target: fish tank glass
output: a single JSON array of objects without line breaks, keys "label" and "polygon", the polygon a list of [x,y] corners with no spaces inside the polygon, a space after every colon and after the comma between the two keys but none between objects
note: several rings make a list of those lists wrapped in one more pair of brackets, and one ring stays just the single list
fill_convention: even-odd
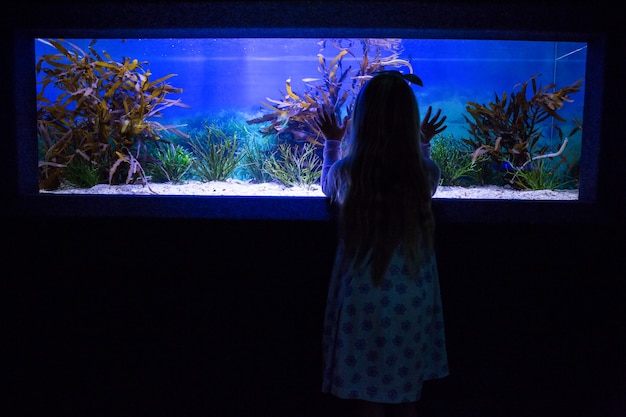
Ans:
[{"label": "fish tank glass", "polygon": [[36,85],[39,192],[50,194],[100,194],[296,196],[323,197],[319,185],[323,140],[311,121],[320,105],[331,104],[339,117],[350,116],[359,89],[378,71],[398,71],[408,76],[423,115],[429,106],[445,115],[447,128],[432,140],[431,157],[442,169],[442,179],[435,198],[578,199],[586,82],[587,42],[567,41],[464,39],[338,38],[38,38],[34,39]]}]

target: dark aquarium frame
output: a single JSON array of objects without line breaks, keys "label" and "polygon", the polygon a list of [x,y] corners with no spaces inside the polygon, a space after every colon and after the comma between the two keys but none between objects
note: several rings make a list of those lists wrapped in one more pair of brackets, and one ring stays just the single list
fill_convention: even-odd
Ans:
[{"label": "dark aquarium frame", "polygon": [[[326,220],[333,216],[324,197],[304,197],[69,195],[39,193],[37,158],[34,57],[34,38],[197,38],[201,37],[246,38],[403,38],[556,41],[587,43],[583,125],[580,160],[579,199],[572,201],[435,199],[433,203],[439,222],[504,222],[527,223],[563,222],[604,222],[620,212],[623,196],[610,195],[610,179],[615,173],[606,169],[603,161],[616,138],[608,134],[618,127],[604,116],[608,98],[605,93],[608,63],[607,34],[592,25],[583,28],[564,19],[561,27],[543,16],[546,10],[536,10],[531,14],[521,6],[483,4],[482,9],[459,4],[398,2],[392,4],[364,2],[369,7],[356,9],[348,2],[295,3],[275,2],[179,3],[128,3],[77,3],[43,4],[18,16],[6,29],[14,65],[2,70],[3,89],[8,93],[9,105],[2,115],[10,129],[9,152],[14,154],[13,162],[2,166],[9,181],[8,213],[15,216],[54,217],[220,218],[229,219]],[[485,7],[490,7],[491,17],[485,14]],[[372,22],[372,15],[381,17]]]}]

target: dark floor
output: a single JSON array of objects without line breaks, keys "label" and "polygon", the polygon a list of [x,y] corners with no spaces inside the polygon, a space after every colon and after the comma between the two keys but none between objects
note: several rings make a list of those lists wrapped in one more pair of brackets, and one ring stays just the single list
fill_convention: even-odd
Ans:
[{"label": "dark floor", "polygon": [[[7,275],[11,330],[17,348],[10,352],[12,371],[9,375],[13,411],[6,416],[153,416],[330,417],[347,415],[345,404],[320,393],[320,331],[325,292],[333,251],[334,232],[331,225],[315,223],[192,223],[165,220],[158,228],[142,229],[144,222],[99,219],[97,224],[74,220],[55,221],[53,231],[15,237],[9,252],[20,273]],[[440,226],[438,249],[451,376],[425,385],[420,406],[423,417],[623,417],[625,384],[623,274],[607,272],[620,260],[617,248],[602,241],[606,231],[584,230],[572,232],[558,226],[529,226],[515,232],[516,240],[493,244],[494,236],[512,236],[506,225],[496,226],[486,233],[478,226]]]}]

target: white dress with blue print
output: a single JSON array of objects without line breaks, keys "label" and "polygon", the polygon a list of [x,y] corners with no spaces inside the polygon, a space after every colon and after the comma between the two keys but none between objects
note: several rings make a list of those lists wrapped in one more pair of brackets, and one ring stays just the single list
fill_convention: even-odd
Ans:
[{"label": "white dress with blue print", "polygon": [[400,247],[394,253],[381,286],[373,286],[368,270],[350,270],[344,275],[337,274],[339,252],[330,284],[323,328],[323,348],[324,370],[322,391],[345,399],[358,399],[383,403],[397,403],[419,401],[424,380],[444,378],[449,373],[438,274],[434,252],[424,260],[418,271],[409,272],[403,264]]}]

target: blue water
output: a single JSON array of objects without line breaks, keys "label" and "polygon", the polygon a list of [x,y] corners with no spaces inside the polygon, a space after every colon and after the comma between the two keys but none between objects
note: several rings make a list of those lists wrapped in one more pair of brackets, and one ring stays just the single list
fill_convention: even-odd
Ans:
[{"label": "blue water", "polygon": [[[181,98],[190,108],[171,107],[165,110],[163,122],[176,122],[182,119],[197,117],[208,117],[225,110],[233,110],[256,115],[260,114],[261,104],[266,98],[281,99],[285,91],[285,80],[291,79],[294,92],[302,92],[306,89],[301,79],[318,77],[318,54],[320,50],[320,39],[226,38],[186,39],[99,39],[94,46],[97,51],[109,53],[112,59],[121,61],[125,57],[149,62],[143,69],[150,69],[152,81],[171,73],[177,75],[167,81],[173,86],[182,88]],[[463,116],[468,101],[486,104],[504,93],[509,94],[517,84],[527,81],[533,75],[542,74],[537,81],[543,86],[554,82],[558,89],[585,77],[586,44],[577,42],[467,40],[437,40],[403,39],[402,44],[404,49],[400,57],[410,61],[415,74],[423,80],[424,87],[414,87],[422,112],[430,105],[442,109],[447,116],[448,132],[458,138],[467,136],[467,125]],[[568,120],[574,117],[583,118],[584,81],[583,89],[573,97],[574,103],[566,103],[560,114]],[[35,41],[35,62],[43,55],[57,52],[54,48],[42,41]],[[339,51],[328,43],[322,52],[328,63]],[[66,39],[87,51],[91,39]],[[357,59],[345,57],[344,64],[358,65]],[[343,40],[344,44],[353,42],[358,52],[358,40]]]}]

